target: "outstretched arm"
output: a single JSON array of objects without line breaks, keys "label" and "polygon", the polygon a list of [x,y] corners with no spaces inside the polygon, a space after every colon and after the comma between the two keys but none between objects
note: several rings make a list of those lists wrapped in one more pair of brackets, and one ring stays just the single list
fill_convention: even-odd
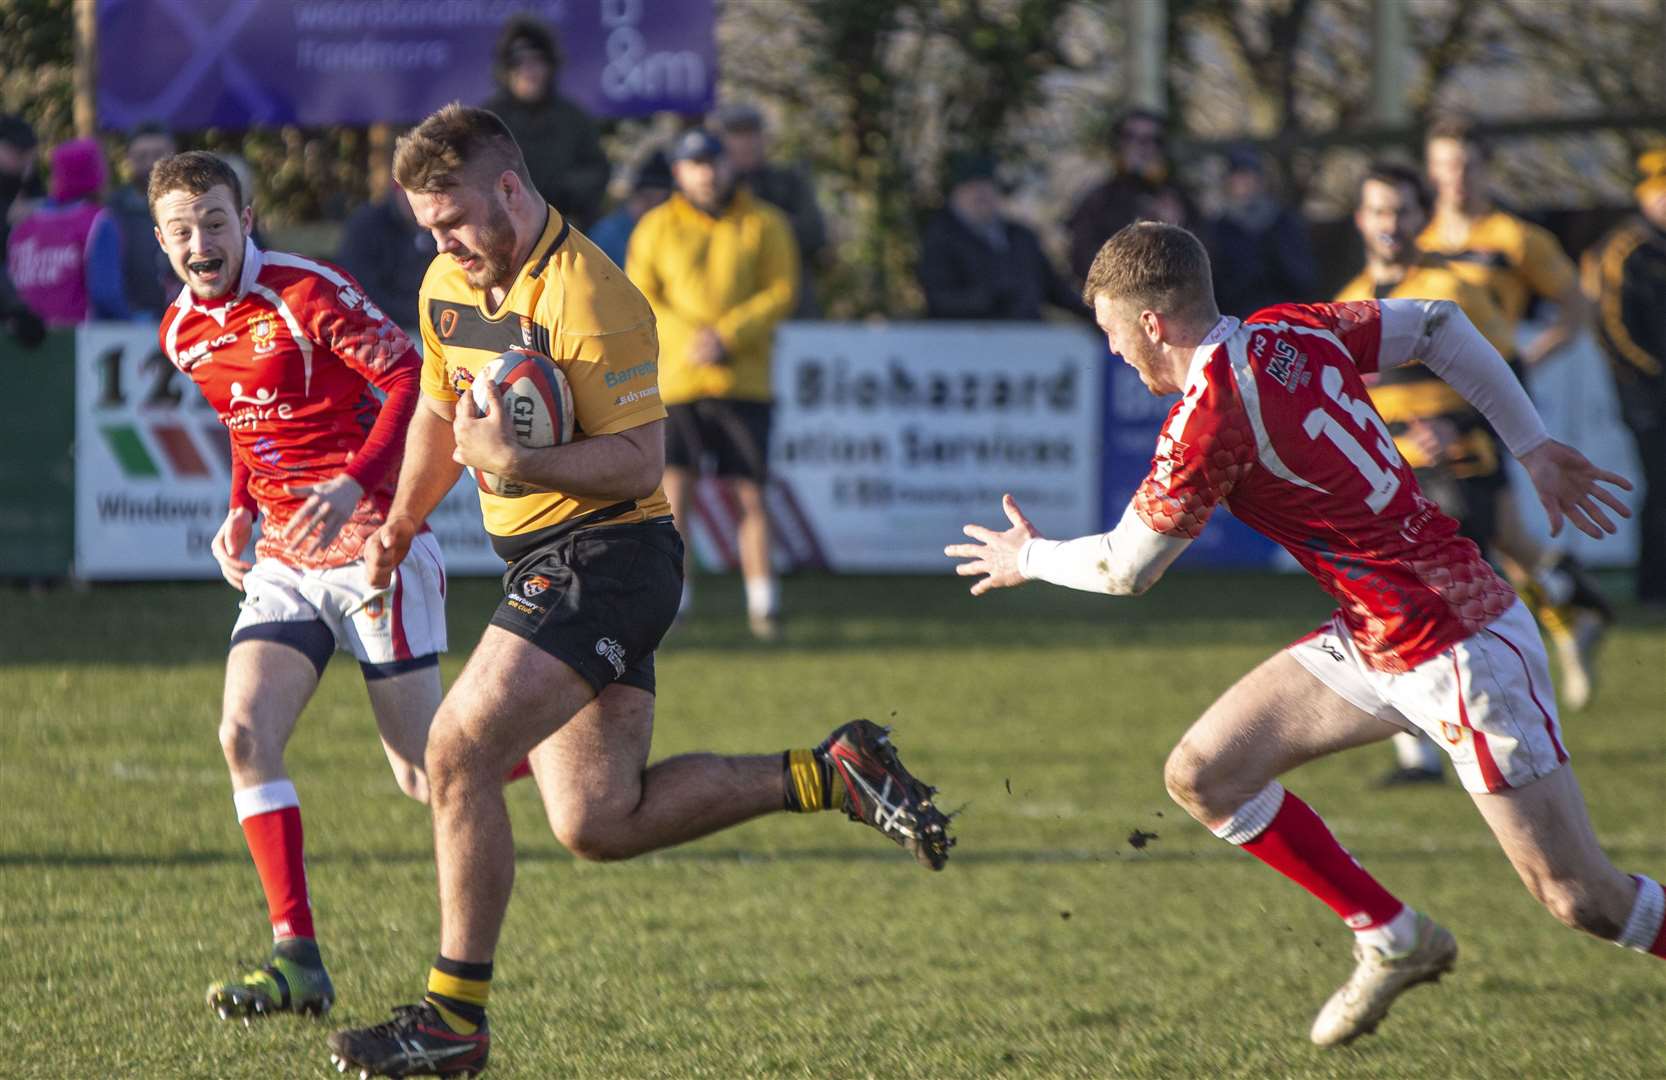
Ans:
[{"label": "outstretched arm", "polygon": [[1009,494],[1002,503],[1012,527],[1001,534],[977,525],[966,525],[963,531],[979,543],[946,546],[945,555],[966,560],[955,568],[960,576],[983,576],[970,590],[975,597],[994,589],[1014,586],[1036,579],[1073,589],[1117,595],[1138,595],[1149,589],[1191,542],[1186,537],[1161,535],[1148,528],[1131,504],[1114,530],[1061,542],[1042,538]]},{"label": "outstretched arm", "polygon": [[1499,353],[1475,327],[1456,303],[1444,300],[1382,300],[1384,329],[1380,366],[1387,369],[1415,356],[1480,410],[1529,474],[1556,536],[1565,519],[1592,538],[1615,532],[1617,527],[1601,507],[1605,505],[1623,518],[1632,516],[1624,501],[1602,484],[1625,490],[1633,487],[1623,476],[1597,468],[1575,449],[1550,438],[1535,407]]}]

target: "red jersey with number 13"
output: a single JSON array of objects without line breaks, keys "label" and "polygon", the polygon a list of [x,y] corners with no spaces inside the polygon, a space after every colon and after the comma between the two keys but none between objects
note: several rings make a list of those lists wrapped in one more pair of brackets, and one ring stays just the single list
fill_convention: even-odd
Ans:
[{"label": "red jersey with number 13", "polygon": [[1134,497],[1135,510],[1150,529],[1165,535],[1194,538],[1223,498],[1235,516],[1282,546],[1340,603],[1340,613],[1365,659],[1380,671],[1406,671],[1481,629],[1516,602],[1515,595],[1447,516],[1424,497],[1360,378],[1377,370],[1382,324],[1376,301],[1343,304],[1281,305],[1261,310],[1195,355],[1182,397],[1166,419],[1151,470]]},{"label": "red jersey with number 13", "polygon": [[[265,520],[256,554],[306,569],[340,565],[356,559],[364,541],[385,519],[402,455],[404,428],[419,389],[421,361],[409,338],[373,305],[349,276],[332,266],[285,253],[265,252],[248,243],[237,290],[206,307],[185,289],[164,314],[159,333],[166,356],[195,382],[230,431],[233,459],[232,506],[258,507]],[[276,534],[306,499],[290,493],[289,486],[318,484],[344,473],[358,482],[365,493],[341,533],[321,552],[309,555],[283,543]],[[376,426],[383,409],[405,412],[403,419]],[[387,394],[386,406],[371,393],[372,385]]]}]

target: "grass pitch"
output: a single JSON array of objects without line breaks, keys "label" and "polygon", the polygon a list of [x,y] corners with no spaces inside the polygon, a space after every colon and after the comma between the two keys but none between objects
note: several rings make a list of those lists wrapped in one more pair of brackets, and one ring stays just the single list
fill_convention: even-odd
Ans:
[{"label": "grass pitch", "polygon": [[[1184,726],[1245,669],[1324,617],[1326,600],[1306,579],[1177,574],[1140,600],[1113,601],[1036,587],[972,602],[957,579],[791,579],[786,644],[759,648],[746,637],[736,582],[702,581],[702,614],[660,653],[657,757],[699,748],[755,752],[810,744],[853,715],[891,722],[906,762],[964,811],[949,870],[930,875],[880,837],[833,814],[771,817],[674,851],[610,866],[575,863],[549,836],[530,786],[511,789],[520,867],[493,993],[493,1077],[1665,1077],[1666,967],[1561,929],[1525,894],[1460,790],[1374,791],[1388,756],[1368,749],[1307,766],[1288,779],[1385,884],[1452,927],[1464,949],[1454,977],[1404,998],[1382,1030],[1351,1048],[1321,1053],[1305,1041],[1313,1012],[1351,967],[1348,933],[1317,902],[1185,818],[1162,792],[1162,760]],[[289,763],[302,797],[318,925],[340,998],[325,1024],[284,1017],[245,1027],[216,1021],[201,1000],[206,983],[265,953],[264,904],[236,824],[215,734],[224,643],[235,607],[225,586],[199,584],[0,594],[0,954],[8,977],[0,1016],[12,1077],[277,1077],[331,1076],[323,1038],[329,1027],[381,1020],[390,1004],[416,999],[438,938],[426,811],[398,795],[380,754],[355,666],[338,655],[291,743]],[[1602,839],[1622,867],[1666,878],[1666,626],[1629,609],[1604,654],[1598,708],[1563,722]],[[496,583],[454,583],[448,683],[485,622]]]}]

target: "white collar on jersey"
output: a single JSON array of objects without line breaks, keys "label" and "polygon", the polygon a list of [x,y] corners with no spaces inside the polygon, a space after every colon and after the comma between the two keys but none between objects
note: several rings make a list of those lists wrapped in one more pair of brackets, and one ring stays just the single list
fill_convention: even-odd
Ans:
[{"label": "white collar on jersey", "polygon": [[1223,315],[1196,348],[1186,376],[1185,385],[1190,386],[1200,375],[1214,347],[1225,341],[1235,333],[1242,322],[1236,317]]},{"label": "white collar on jersey", "polygon": [[256,282],[264,263],[263,252],[246,236],[243,263],[237,288],[234,292],[223,297],[217,305],[211,308],[198,303],[187,285],[183,287],[174,305],[182,310],[194,310],[213,319],[223,327],[230,308],[246,294]]}]

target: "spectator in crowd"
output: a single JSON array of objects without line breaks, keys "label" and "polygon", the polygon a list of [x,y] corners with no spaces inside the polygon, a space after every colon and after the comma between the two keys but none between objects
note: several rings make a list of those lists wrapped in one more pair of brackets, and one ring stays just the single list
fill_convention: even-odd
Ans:
[{"label": "spectator in crowd", "polygon": [[502,119],[522,149],[535,187],[574,225],[585,231],[600,213],[611,168],[602,148],[598,128],[587,111],[558,92],[556,85],[563,57],[554,32],[533,16],[522,14],[508,19],[498,41],[495,73],[500,89],[483,105]]},{"label": "spectator in crowd", "polygon": [[1447,256],[1460,276],[1488,288],[1515,331],[1536,298],[1555,304],[1555,319],[1520,351],[1520,360],[1529,370],[1569,342],[1587,324],[1588,312],[1576,269],[1552,233],[1501,208],[1495,201],[1488,172],[1492,148],[1464,119],[1446,118],[1431,124],[1425,147],[1427,172],[1436,194],[1434,215],[1419,239],[1419,247]]},{"label": "spectator in crowd", "polygon": [[738,183],[746,185],[753,194],[781,210],[789,218],[800,253],[799,299],[792,317],[802,319],[820,318],[820,310],[814,287],[814,272],[829,254],[825,222],[810,178],[801,171],[768,163],[766,135],[762,113],[749,103],[732,103],[717,110],[714,120]]},{"label": "spectator in crowd", "polygon": [[1585,288],[1597,307],[1597,335],[1612,368],[1621,417],[1635,439],[1642,472],[1641,511],[1638,516],[1640,546],[1636,577],[1636,599],[1658,613],[1666,613],[1666,314],[1666,166],[1666,148],[1644,153],[1637,162],[1641,176],[1634,192],[1641,214],[1617,226],[1586,254],[1584,268]]},{"label": "spectator in crowd", "polygon": [[98,219],[90,239],[88,288],[92,319],[157,321],[182,288],[155,239],[155,227],[148,204],[148,182],[153,165],[177,150],[173,136],[160,124],[148,123],[136,128],[127,146],[125,157],[129,181],[114,190],[105,202],[107,212]]},{"label": "spectator in crowd", "polygon": [[97,219],[105,212],[98,201],[107,174],[100,146],[94,139],[77,139],[60,144],[53,150],[49,197],[15,226],[9,238],[7,254],[8,274],[20,298],[51,327],[73,326],[87,319],[89,312],[88,273],[88,240]]},{"label": "spectator in crowd", "polygon": [[[800,261],[789,222],[783,213],[736,184],[720,140],[705,129],[690,129],[677,140],[670,155],[677,191],[665,203],[645,214],[630,237],[625,270],[656,311],[660,340],[659,388],[668,414],[664,483],[676,522],[685,537],[694,535],[688,518],[696,478],[709,463],[712,473],[729,484],[740,507],[738,545],[750,626],[755,636],[768,641],[779,636],[780,596],[771,561],[770,525],[764,500],[772,415],[771,357],[775,327],[794,310]],[[686,575],[680,613],[692,608],[692,576]]]},{"label": "spectator in crowd", "polygon": [[25,347],[37,347],[45,335],[44,323],[17,294],[7,273],[6,247],[9,230],[9,214],[16,200],[29,197],[30,190],[40,184],[34,168],[36,140],[33,130],[27,122],[12,114],[0,114],[0,328]]},{"label": "spectator in crowd", "polygon": [[1222,313],[1243,318],[1264,307],[1288,301],[1306,302],[1316,298],[1318,274],[1306,223],[1297,209],[1279,202],[1270,191],[1262,157],[1251,147],[1239,147],[1228,152],[1222,204],[1218,215],[1210,220],[1204,234],[1210,242],[1216,297]]},{"label": "spectator in crowd", "polygon": [[1085,280],[1089,268],[1103,241],[1131,222],[1144,217],[1190,228],[1196,223],[1196,211],[1186,191],[1173,181],[1166,146],[1166,117],[1152,110],[1137,108],[1124,113],[1116,125],[1112,175],[1084,195],[1068,217],[1071,271],[1077,280]]},{"label": "spectator in crowd", "polygon": [[336,261],[357,280],[371,300],[401,328],[415,328],[418,324],[418,292],[426,272],[437,253],[432,234],[418,227],[404,190],[391,182],[385,195],[356,209],[347,219]]},{"label": "spectator in crowd", "polygon": [[4,262],[7,238],[13,219],[14,209],[19,211],[19,217],[44,195],[39,174],[35,166],[37,141],[33,128],[16,114],[0,114],[0,263]]},{"label": "spectator in crowd", "polygon": [[265,251],[268,246],[259,222],[258,212],[255,206],[256,198],[255,178],[247,160],[240,154],[228,152],[217,152],[216,156],[226,163],[238,180],[245,205],[244,209],[248,211],[251,223],[247,236],[257,247]]},{"label": "spectator in crowd", "polygon": [[1034,231],[1004,215],[994,159],[984,154],[964,152],[952,155],[948,164],[949,189],[945,207],[930,220],[924,230],[918,274],[926,298],[927,316],[934,319],[996,320],[1041,320],[1043,304],[1050,304],[1074,315],[1081,311],[1080,296],[1059,275],[1043,251]]},{"label": "spectator in crowd", "polygon": [[669,161],[662,150],[654,149],[639,163],[632,178],[630,193],[622,203],[588,230],[587,234],[620,268],[625,265],[629,238],[637,223],[646,212],[661,204],[670,196],[673,184]]}]

